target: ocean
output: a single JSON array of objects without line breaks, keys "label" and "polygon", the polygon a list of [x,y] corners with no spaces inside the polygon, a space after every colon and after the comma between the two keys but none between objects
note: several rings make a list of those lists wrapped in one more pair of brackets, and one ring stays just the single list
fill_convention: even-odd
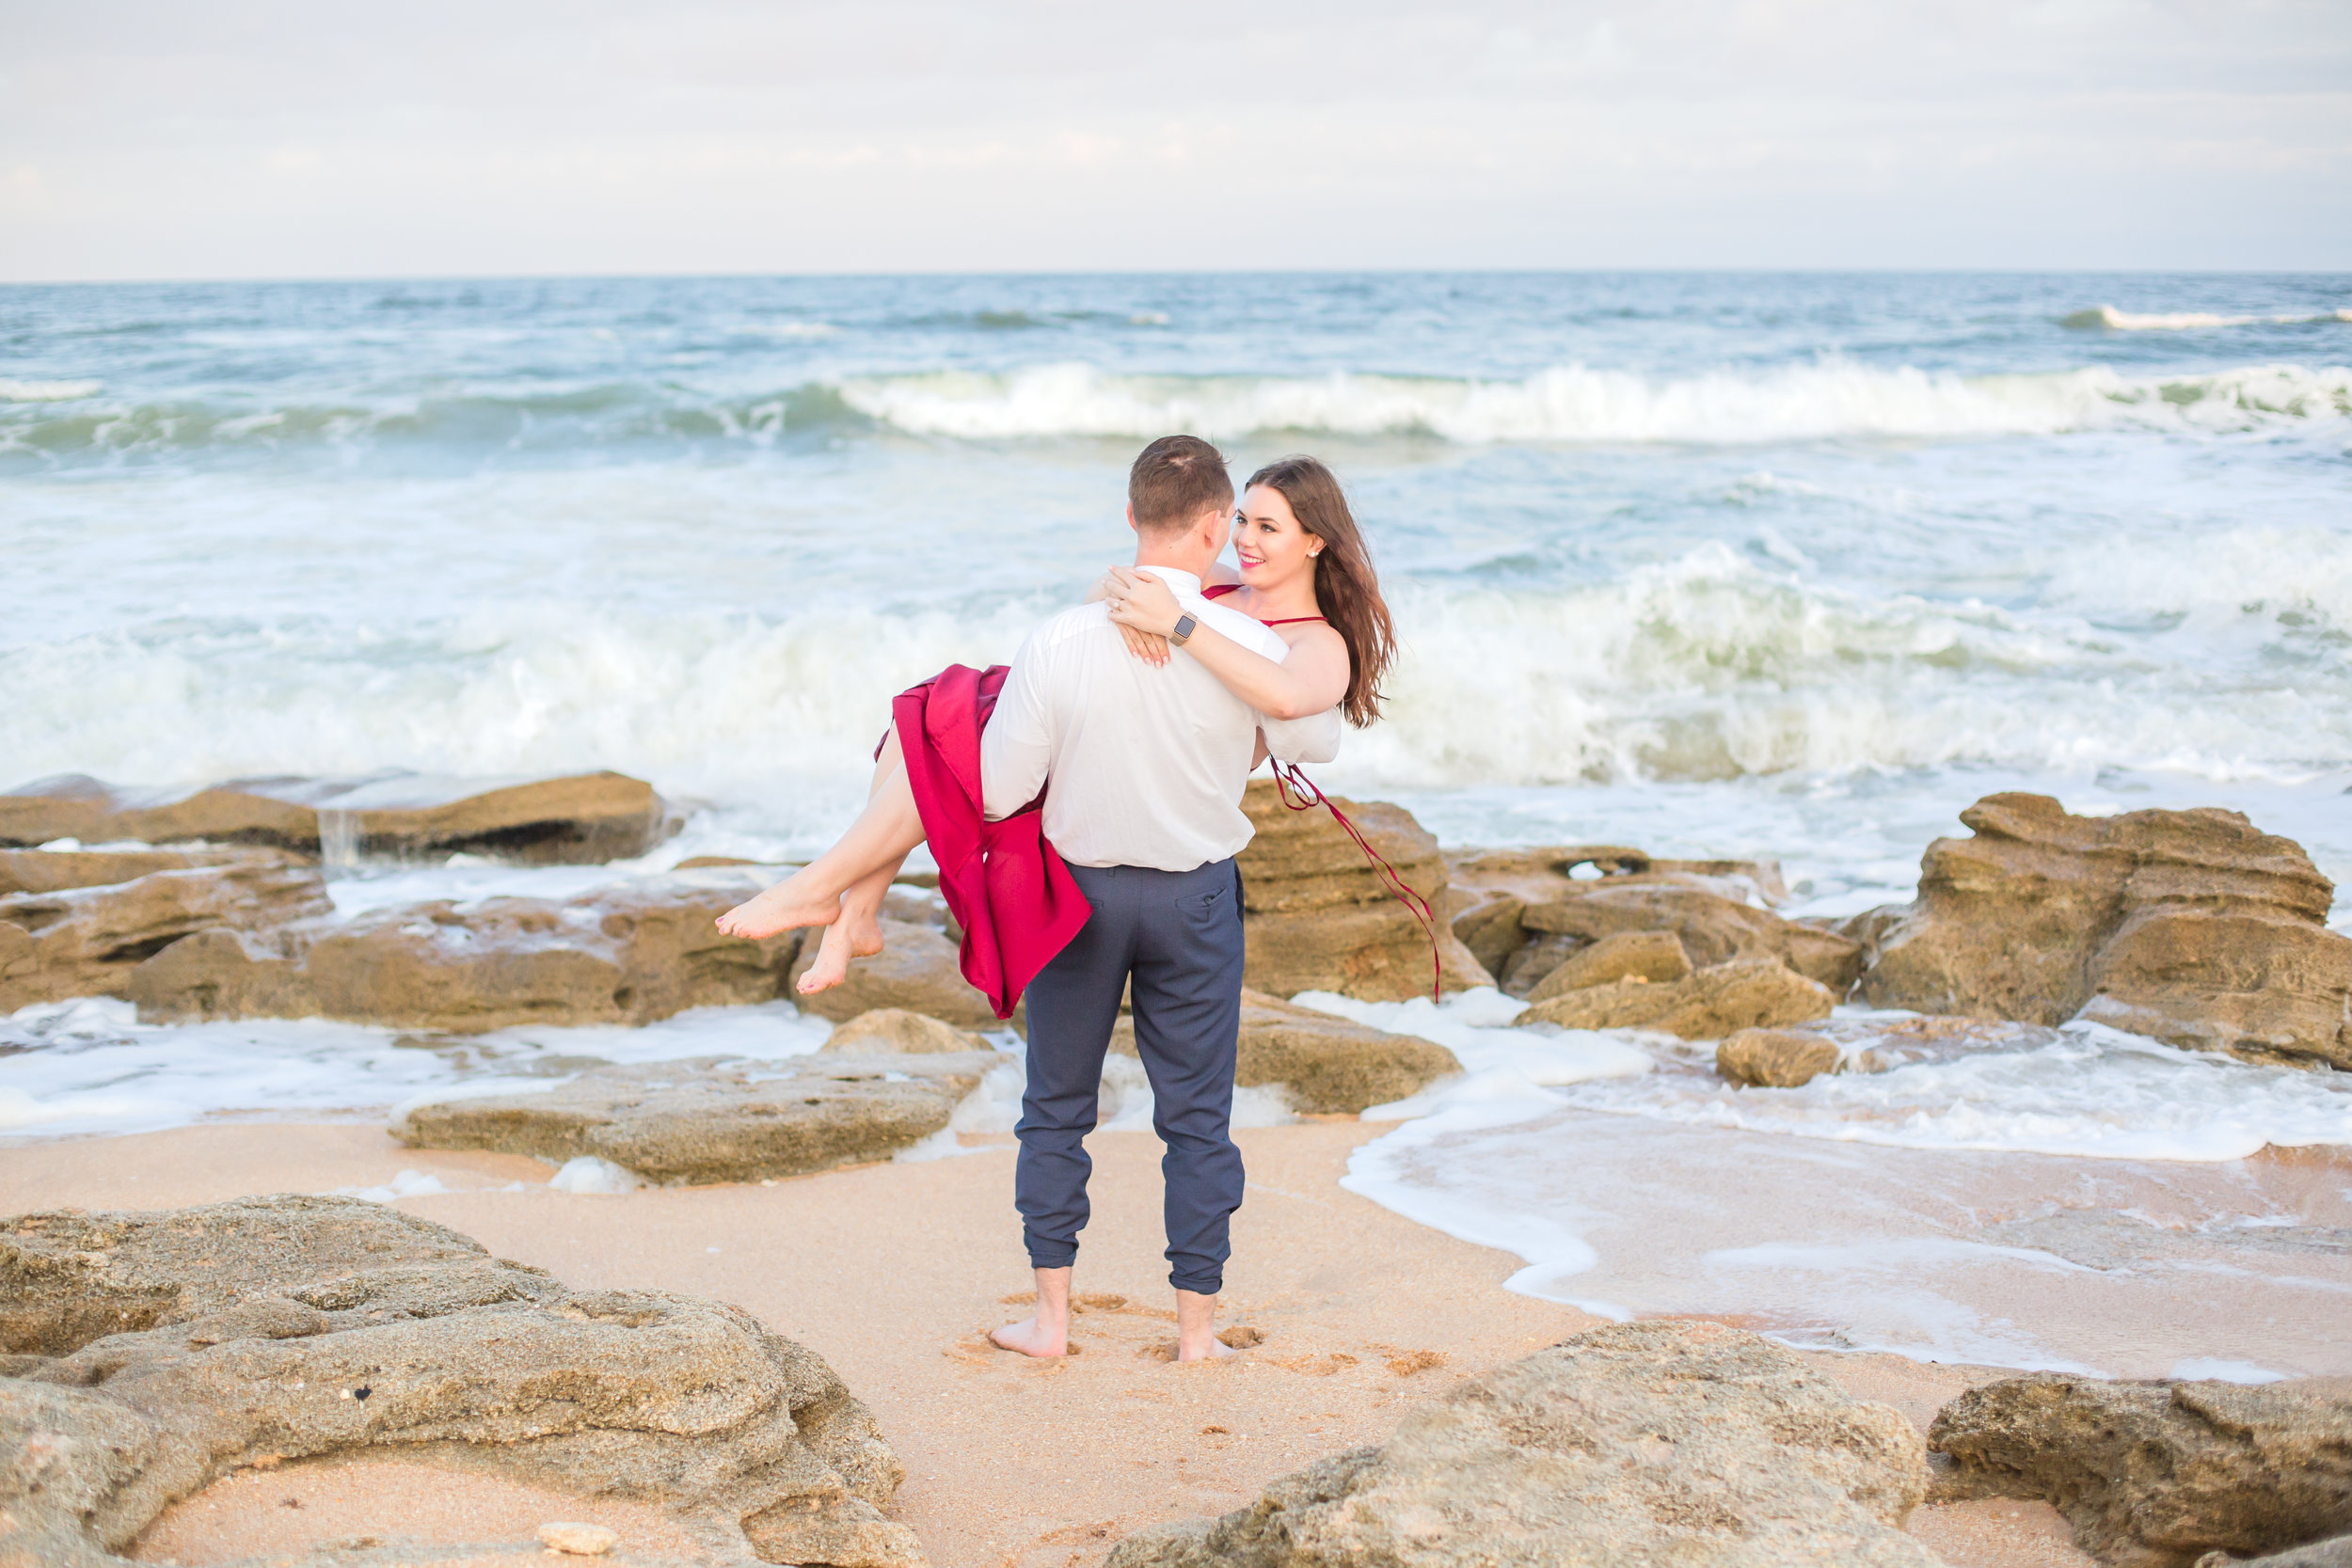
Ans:
[{"label": "ocean", "polygon": [[[0,785],[68,771],[152,786],[268,773],[509,775],[610,767],[649,779],[690,813],[686,833],[655,854],[805,855],[850,819],[892,693],[951,660],[992,662],[1126,552],[1123,472],[1141,441],[1178,429],[1217,439],[1239,472],[1293,450],[1322,455],[1346,482],[1396,612],[1405,651],[1385,718],[1318,776],[1336,791],[1405,802],[1448,845],[1618,842],[1670,854],[1778,857],[1799,914],[1839,915],[1911,895],[1922,849],[1985,792],[2035,788],[2085,812],[2223,804],[2299,840],[2340,886],[2336,927],[2352,915],[2352,276],[1416,274],[548,280],[0,287]],[[1918,1105],[1843,1110],[1826,1088],[1758,1136],[1792,1143],[1917,1125],[1911,1149],[2004,1148],[2086,1159],[2236,1161],[2251,1147],[2352,1142],[2352,1099],[2323,1079],[2166,1057],[2085,1035],[2056,1057],[1917,1085]],[[1,1020],[0,1124],[44,1135],[124,1130],[226,1111],[378,1104],[558,1044],[516,1040],[454,1066],[341,1024],[154,1032],[94,1002]],[[1577,1113],[1687,1126],[1712,1088],[1635,1085],[1602,1043],[1524,1082]],[[578,889],[602,871],[368,867],[336,884],[339,905]],[[603,1053],[692,1051],[709,1030],[676,1022]],[[815,1043],[788,1007],[758,1010],[799,1050]]]}]

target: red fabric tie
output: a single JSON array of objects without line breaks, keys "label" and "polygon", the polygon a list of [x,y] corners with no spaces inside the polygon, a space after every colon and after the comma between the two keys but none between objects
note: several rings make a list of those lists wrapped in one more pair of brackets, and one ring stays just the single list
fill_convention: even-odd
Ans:
[{"label": "red fabric tie", "polygon": [[[1391,890],[1422,925],[1431,942],[1433,964],[1432,1004],[1441,1004],[1442,961],[1434,914],[1427,904],[1371,846],[1361,832],[1296,766],[1272,758],[1271,768],[1282,804],[1294,811],[1306,811],[1321,803],[1365,855]],[[1303,797],[1294,802],[1290,791],[1296,787]]]}]

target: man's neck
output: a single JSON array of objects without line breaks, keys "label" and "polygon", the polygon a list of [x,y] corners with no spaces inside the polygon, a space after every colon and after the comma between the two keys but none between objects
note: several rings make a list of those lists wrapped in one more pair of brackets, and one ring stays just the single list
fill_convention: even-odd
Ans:
[{"label": "man's neck", "polygon": [[1136,568],[1160,567],[1185,573],[1197,579],[1204,579],[1215,560],[1214,555],[1205,555],[1196,547],[1139,540],[1135,560]]}]

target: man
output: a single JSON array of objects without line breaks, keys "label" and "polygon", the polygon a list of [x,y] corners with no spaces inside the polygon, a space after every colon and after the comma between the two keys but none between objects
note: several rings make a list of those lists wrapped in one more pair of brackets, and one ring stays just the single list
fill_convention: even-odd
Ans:
[{"label": "man", "polygon": [[1167,436],[1147,446],[1131,469],[1129,520],[1136,535],[1136,566],[1167,581],[1190,617],[1169,640],[1178,649],[1165,667],[1133,657],[1100,602],[1052,618],[1019,649],[981,742],[982,786],[987,816],[999,820],[1045,792],[1042,828],[1094,909],[1087,926],[1026,988],[1028,1080],[1019,1134],[1016,1199],[1038,1287],[1036,1313],[992,1335],[997,1345],[1042,1358],[1066,1354],[1070,1283],[1091,1165],[1081,1140],[1095,1127],[1103,1058],[1130,986],[1137,1048],[1155,1095],[1154,1126],[1163,1140],[1167,1248],[1178,1307],[1180,1359],[1228,1354],[1213,1335],[1232,1213],[1243,1198],[1243,1166],[1230,1132],[1244,953],[1238,854],[1253,832],[1239,804],[1263,731],[1268,752],[1285,761],[1325,761],[1337,754],[1337,713],[1279,723],[1254,711],[1180,649],[1199,623],[1279,661],[1289,651],[1280,638],[1250,618],[1201,597],[1201,582],[1230,536],[1234,493],[1221,453],[1196,436]]}]

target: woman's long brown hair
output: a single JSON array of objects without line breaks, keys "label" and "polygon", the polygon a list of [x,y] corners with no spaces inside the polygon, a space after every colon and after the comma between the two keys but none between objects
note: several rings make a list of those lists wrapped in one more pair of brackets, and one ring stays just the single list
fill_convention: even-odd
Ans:
[{"label": "woman's long brown hair", "polygon": [[1342,636],[1350,655],[1351,673],[1341,708],[1349,723],[1361,729],[1380,717],[1381,684],[1397,656],[1393,629],[1368,551],[1336,476],[1319,459],[1293,454],[1260,468],[1248,480],[1248,486],[1267,485],[1282,495],[1305,531],[1324,541],[1324,549],[1313,557],[1313,584],[1319,610]]}]

